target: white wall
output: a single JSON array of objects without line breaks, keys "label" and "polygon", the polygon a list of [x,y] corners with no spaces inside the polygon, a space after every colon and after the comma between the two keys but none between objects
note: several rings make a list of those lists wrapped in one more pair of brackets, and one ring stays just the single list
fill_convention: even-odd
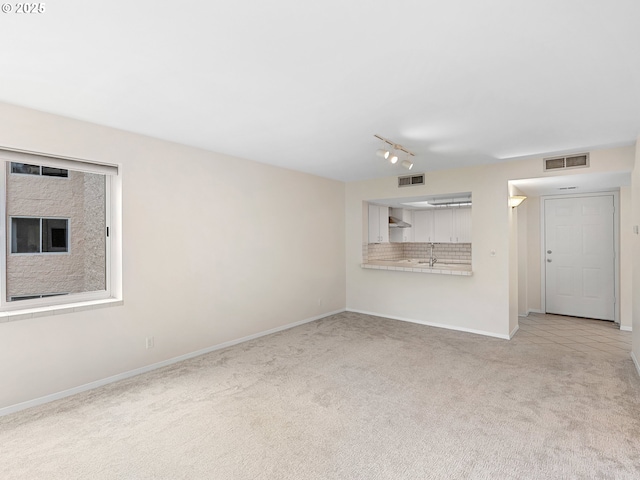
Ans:
[{"label": "white wall", "polygon": [[632,209],[631,186],[620,187],[620,268],[619,272],[620,276],[620,323],[622,329],[632,329],[633,273],[633,256]]},{"label": "white wall", "polygon": [[[334,181],[13,106],[0,103],[0,146],[121,164],[123,179],[123,280],[124,306],[3,323],[0,328],[0,408],[13,405],[236,339],[345,308],[344,183]],[[146,336],[155,336],[155,349],[144,349]]]},{"label": "white wall", "polygon": [[528,277],[527,254],[528,250],[527,241],[527,233],[526,229],[528,214],[525,204],[518,208],[517,215],[517,239],[518,243],[517,247],[518,255],[517,265],[518,271],[518,316],[526,316],[528,313]]},{"label": "white wall", "polygon": [[541,261],[540,204],[540,197],[532,196],[526,200],[525,205],[527,213],[527,257],[526,261],[527,267],[527,313],[532,312],[541,312]]},{"label": "white wall", "polygon": [[[634,234],[632,240],[632,270],[632,306],[633,352],[637,367],[640,369],[640,329],[640,235]],[[640,135],[636,141],[635,162],[632,175],[632,225],[636,226],[640,226]]]},{"label": "white wall", "polygon": [[[528,313],[528,307],[529,303],[528,298],[528,235],[527,231],[528,221],[528,199],[516,208],[512,210],[512,214],[517,218],[517,230],[516,234],[517,244],[517,263],[518,285],[518,316],[526,316]],[[517,193],[513,192],[511,193],[521,195],[522,192]]]},{"label": "white wall", "polygon": [[[509,296],[508,305],[509,309],[508,322],[508,330],[510,338],[517,331],[518,325],[519,303],[520,290],[519,285],[519,274],[518,263],[519,259],[518,222],[518,213],[516,208],[508,207],[509,229],[509,258],[508,265],[509,269],[508,274],[509,282]],[[509,185],[509,196],[518,194]]]},{"label": "white wall", "polygon": [[[346,207],[347,309],[459,329],[476,331],[506,338],[517,323],[518,282],[516,232],[510,220],[518,213],[512,212],[507,203],[509,180],[555,176],[558,172],[544,173],[542,167],[542,157],[483,166],[448,170],[427,173],[425,186],[398,189],[396,176],[347,184]],[[363,236],[362,202],[371,199],[441,194],[468,191],[472,193],[473,277],[464,277],[364,269],[360,267]],[[622,147],[613,149],[591,151],[589,173],[612,172],[630,172],[633,166],[635,147]],[[539,264],[536,268],[529,268],[528,285],[529,306],[539,304],[540,277]],[[527,224],[539,220],[539,208],[533,207],[527,213]],[[529,235],[528,250],[536,249],[539,258],[539,230],[535,242]],[[586,173],[580,169],[564,171],[561,175]],[[496,251],[496,257],[489,255],[492,250]]]}]

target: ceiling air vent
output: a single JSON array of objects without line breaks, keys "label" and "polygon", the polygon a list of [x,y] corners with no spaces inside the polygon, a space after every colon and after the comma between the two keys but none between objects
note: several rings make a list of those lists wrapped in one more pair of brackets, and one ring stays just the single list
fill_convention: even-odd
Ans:
[{"label": "ceiling air vent", "polygon": [[544,171],[549,171],[561,169],[580,168],[584,168],[589,167],[589,156],[588,152],[583,154],[579,154],[563,157],[548,158],[544,159]]},{"label": "ceiling air vent", "polygon": [[398,177],[398,187],[403,187],[421,185],[425,185],[425,174],[417,174],[419,175],[414,175],[402,176]]}]

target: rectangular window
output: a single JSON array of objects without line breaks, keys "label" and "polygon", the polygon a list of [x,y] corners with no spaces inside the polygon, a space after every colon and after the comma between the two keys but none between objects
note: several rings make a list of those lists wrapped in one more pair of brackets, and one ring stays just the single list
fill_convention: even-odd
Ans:
[{"label": "rectangular window", "polygon": [[[112,256],[114,242],[119,249],[120,241],[113,236],[112,216],[120,219],[115,193],[119,194],[118,166],[6,150],[0,149],[0,185],[3,211],[0,220],[2,230],[8,232],[0,240],[5,253],[0,256],[2,269],[1,282],[0,309],[7,311],[52,305],[60,305],[114,298],[120,295],[121,271],[118,265],[122,255],[117,251],[117,262]],[[67,181],[61,182],[51,177],[63,177]]]},{"label": "rectangular window", "polygon": [[17,174],[34,175],[40,175],[40,166],[21,163],[11,163],[11,173]]},{"label": "rectangular window", "polygon": [[68,177],[68,170],[64,169],[43,166],[41,169],[41,176],[63,177]]},{"label": "rectangular window", "polygon": [[42,233],[42,252],[68,252],[68,238],[69,236],[68,219],[42,219],[42,225],[41,229]]},{"label": "rectangular window", "polygon": [[30,164],[11,162],[11,173],[17,174],[34,175],[41,176],[64,177],[68,177],[68,170],[59,168],[51,167]]},{"label": "rectangular window", "polygon": [[28,254],[52,253],[68,252],[69,236],[68,219],[11,217],[11,253]]},{"label": "rectangular window", "polygon": [[40,253],[40,219],[28,218],[13,218],[11,224],[11,253]]}]

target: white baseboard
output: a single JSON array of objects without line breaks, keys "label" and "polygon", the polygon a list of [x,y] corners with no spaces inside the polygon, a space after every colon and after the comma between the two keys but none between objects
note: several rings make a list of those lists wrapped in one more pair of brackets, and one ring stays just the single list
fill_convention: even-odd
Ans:
[{"label": "white baseboard", "polygon": [[135,376],[139,375],[186,360],[255,339],[292,328],[324,318],[333,315],[344,312],[345,308],[323,314],[254,334],[244,337],[219,344],[156,363],[125,372],[92,382],[59,392],[5,407],[0,408],[0,417],[77,394],[86,391]]},{"label": "white baseboard", "polygon": [[620,329],[622,331],[626,331],[630,332],[632,331],[632,327],[628,326],[622,326],[621,324]]},{"label": "white baseboard", "polygon": [[346,311],[392,319],[406,322],[429,326],[451,330],[459,331],[487,336],[497,338],[509,340],[510,339],[509,335],[498,334],[496,333],[478,330],[438,323],[406,318],[404,317],[390,316],[390,315],[347,308]]},{"label": "white baseboard", "polygon": [[634,363],[639,376],[640,376],[640,364],[634,352],[632,350],[631,355],[631,357]]},{"label": "white baseboard", "polygon": [[533,313],[538,314],[542,314],[544,313],[540,310],[534,309],[528,309],[526,313],[524,314],[518,314],[518,317],[523,318],[525,318],[529,316],[529,314]]},{"label": "white baseboard", "polygon": [[519,325],[516,325],[515,327],[509,335],[509,340],[513,338],[513,337],[517,332],[519,329]]}]

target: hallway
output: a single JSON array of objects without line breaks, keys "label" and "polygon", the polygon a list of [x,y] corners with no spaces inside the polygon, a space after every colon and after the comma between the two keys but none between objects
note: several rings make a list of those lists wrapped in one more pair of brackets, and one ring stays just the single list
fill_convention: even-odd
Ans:
[{"label": "hallway", "polygon": [[556,350],[569,352],[576,351],[588,353],[611,359],[614,355],[628,360],[631,351],[632,333],[619,330],[619,326],[612,322],[547,314],[531,314],[527,317],[519,317],[520,328],[511,341],[521,344],[535,344],[553,346]]}]

